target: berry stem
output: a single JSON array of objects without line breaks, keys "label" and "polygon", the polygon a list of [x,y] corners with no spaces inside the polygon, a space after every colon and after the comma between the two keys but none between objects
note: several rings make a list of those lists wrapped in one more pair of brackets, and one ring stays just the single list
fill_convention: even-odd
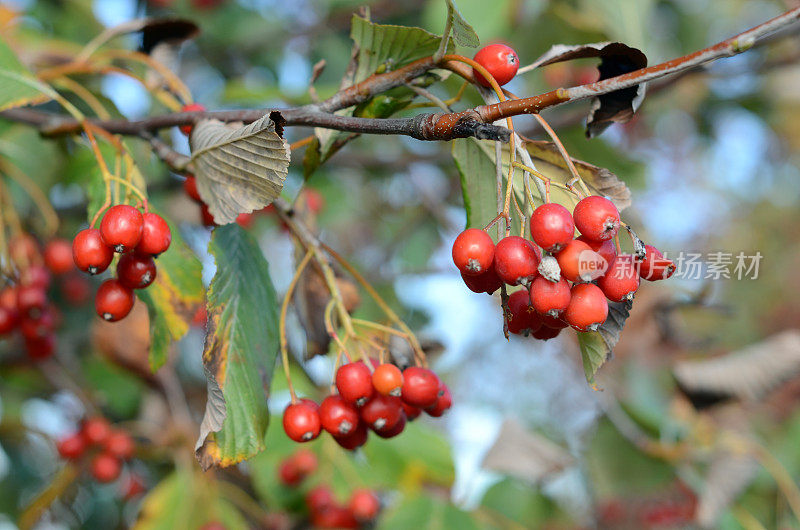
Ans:
[{"label": "berry stem", "polygon": [[349,336],[349,332],[343,342],[333,326],[332,317],[332,310],[336,304],[334,299],[332,299],[328,302],[324,311],[324,321],[326,329],[330,337],[334,340],[338,347],[340,352],[347,358],[348,362],[352,362],[352,359],[347,350],[345,343]]},{"label": "berry stem", "polygon": [[20,528],[32,528],[54,501],[56,501],[79,477],[81,473],[81,469],[77,466],[67,462],[55,475],[50,481],[46,488],[30,501],[27,506],[23,508],[18,520],[18,524]]},{"label": "berry stem", "polygon": [[591,195],[590,191],[578,172],[570,156],[554,130],[544,118],[538,113],[533,113],[534,117],[548,134],[556,146],[564,160],[573,178],[565,185],[578,196],[580,200],[585,197],[578,191],[573,190],[572,182],[578,182],[586,195]]},{"label": "berry stem", "polygon": [[310,135],[289,145],[289,149],[293,151],[302,147],[309,145],[316,137],[314,135]]},{"label": "berry stem", "polygon": [[288,287],[281,306],[279,325],[279,340],[282,363],[293,405],[297,400],[291,377],[289,367],[286,327],[286,317],[288,310],[288,305],[294,290],[303,271],[313,256],[313,252],[309,250],[301,261],[296,270]]}]

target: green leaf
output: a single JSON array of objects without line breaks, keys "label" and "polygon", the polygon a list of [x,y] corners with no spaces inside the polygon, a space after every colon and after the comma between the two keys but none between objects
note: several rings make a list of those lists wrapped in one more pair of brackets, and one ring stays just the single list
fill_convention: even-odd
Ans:
[{"label": "green leaf", "polygon": [[185,244],[176,228],[170,224],[172,235],[172,242],[169,249],[157,258],[158,266],[156,280],[146,289],[138,292],[139,296],[147,305],[150,318],[150,328],[151,338],[149,358],[150,368],[155,372],[166,362],[170,344],[184,336],[188,331],[194,316],[203,301],[204,289],[202,282],[202,266],[198,258]]},{"label": "green leaf", "polygon": [[602,337],[598,331],[591,332],[581,332],[577,333],[583,364],[586,380],[590,385],[595,386],[595,381],[594,377],[599,369],[609,358],[611,351],[606,345]]},{"label": "green leaf", "polygon": [[467,47],[474,48],[480,45],[479,37],[473,28],[464,18],[456,5],[454,0],[447,0],[448,17],[451,19],[453,37],[458,44]]},{"label": "green leaf", "polygon": [[411,528],[450,529],[468,530],[482,528],[471,514],[454,506],[445,499],[432,495],[421,495],[408,498],[392,507],[381,519],[377,527],[380,530],[403,530]]},{"label": "green leaf", "polygon": [[538,527],[546,522],[552,523],[554,517],[565,518],[565,514],[559,510],[557,504],[540,493],[538,489],[519,480],[511,478],[505,478],[487,490],[481,502],[481,506],[490,511],[493,518],[498,518],[498,526],[502,527],[502,517],[523,525],[527,527]]},{"label": "green leaf", "polygon": [[0,111],[33,103],[40,103],[52,98],[52,89],[34,77],[19,60],[5,41],[0,36]]},{"label": "green leaf", "polygon": [[484,228],[497,214],[497,189],[495,164],[473,139],[456,139],[452,143],[452,155],[461,178],[462,193],[467,219],[467,228]]},{"label": "green leaf", "polygon": [[235,223],[215,228],[212,234],[209,250],[216,260],[217,271],[210,285],[207,304],[208,324],[203,360],[209,382],[209,400],[196,448],[197,458],[205,469],[213,465],[224,467],[232,465],[253,456],[265,448],[264,438],[269,420],[267,400],[278,349],[278,301],[271,280],[268,266],[255,239]]}]

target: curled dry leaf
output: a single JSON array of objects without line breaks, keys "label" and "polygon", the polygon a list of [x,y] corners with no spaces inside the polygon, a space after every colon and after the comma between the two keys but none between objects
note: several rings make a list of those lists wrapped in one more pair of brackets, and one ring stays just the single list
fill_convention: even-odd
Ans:
[{"label": "curled dry leaf", "polygon": [[282,136],[284,119],[279,111],[273,111],[247,126],[223,123],[217,120],[203,120],[194,126],[190,140],[198,192],[218,224],[226,224],[234,222],[239,214],[248,213],[266,207],[280,194],[287,175],[290,158],[289,146]]},{"label": "curled dry leaf", "polygon": [[720,450],[713,455],[704,486],[700,495],[696,518],[699,525],[704,528],[716,528],[722,514],[732,504],[754,479],[759,467],[757,460],[749,453]]},{"label": "curled dry leaf", "polygon": [[151,339],[148,313],[146,305],[137,299],[129,315],[119,322],[113,323],[107,322],[101,319],[93,319],[91,327],[92,341],[100,354],[111,362],[128,370],[147,380],[153,379],[149,361],[149,355]]}]

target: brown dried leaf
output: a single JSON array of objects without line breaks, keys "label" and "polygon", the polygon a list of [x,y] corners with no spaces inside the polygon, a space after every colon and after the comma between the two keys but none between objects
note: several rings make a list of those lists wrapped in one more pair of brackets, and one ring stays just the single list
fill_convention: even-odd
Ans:
[{"label": "brown dried leaf", "polygon": [[703,489],[700,494],[696,518],[699,525],[705,528],[716,528],[719,518],[728,507],[732,504],[754,479],[758,470],[758,463],[754,457],[746,453],[723,450],[714,454]]},{"label": "brown dried leaf", "polygon": [[528,431],[514,419],[507,419],[502,425],[496,440],[485,456],[482,467],[488,470],[506,474],[516,477],[528,482],[535,483],[574,464],[574,459],[566,450],[542,436]]},{"label": "brown dried leaf", "polygon": [[123,320],[113,323],[104,321],[100,319],[93,319],[91,330],[93,342],[102,356],[113,363],[133,372],[139,376],[148,379],[152,379],[152,374],[149,363],[149,355],[151,338],[148,313],[146,305],[137,299],[129,315]]}]

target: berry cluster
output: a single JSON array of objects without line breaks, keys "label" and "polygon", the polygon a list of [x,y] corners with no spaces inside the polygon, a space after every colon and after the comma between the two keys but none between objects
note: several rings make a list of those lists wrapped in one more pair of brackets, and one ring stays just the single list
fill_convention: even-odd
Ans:
[{"label": "berry cluster", "polygon": [[117,277],[105,280],[98,289],[95,298],[96,313],[105,320],[113,322],[120,320],[129,314],[134,304],[134,290],[148,287],[155,279],[157,271],[154,258],[168,249],[171,242],[171,231],[165,220],[157,214],[150,212],[143,213],[133,206],[121,204],[109,208],[104,215],[99,229],[89,228],[80,231],[73,240],[72,252],[75,265],[81,270],[93,275],[101,273],[107,269],[114,258],[114,252],[120,254],[116,269]]},{"label": "berry cluster", "polygon": [[38,360],[46,358],[54,354],[56,343],[55,331],[60,321],[60,314],[48,292],[54,275],[61,277],[60,286],[65,297],[69,302],[78,303],[83,302],[88,287],[83,279],[69,274],[74,269],[69,241],[61,239],[54,239],[48,242],[42,252],[37,241],[31,236],[26,234],[13,238],[10,246],[12,259],[20,266],[19,284],[5,286],[0,292],[0,337],[9,335],[17,329],[24,340],[26,354],[32,359]]},{"label": "berry cluster", "polygon": [[339,393],[330,395],[319,404],[309,399],[301,399],[288,405],[284,412],[283,421],[284,430],[291,439],[297,442],[305,442],[315,439],[323,429],[330,433],[339,445],[348,450],[353,450],[363,445],[368,437],[368,428],[382,438],[389,438],[399,435],[404,429],[407,421],[415,419],[423,410],[432,417],[440,417],[451,407],[452,399],[448,388],[432,370],[420,367],[409,367],[402,371],[395,365],[371,360],[372,370],[363,360],[342,365],[336,372],[335,385]]},{"label": "berry cluster", "polygon": [[[452,250],[453,260],[468,288],[474,292],[492,294],[504,285],[525,287],[512,293],[507,301],[506,322],[509,332],[546,340],[557,336],[567,325],[581,332],[597,330],[606,320],[608,313],[608,300],[620,302],[632,299],[642,279],[653,281],[670,277],[675,269],[675,265],[650,244],[635,254],[619,254],[613,240],[621,225],[619,212],[610,200],[599,196],[589,196],[579,201],[571,214],[563,205],[547,202],[534,210],[530,220],[531,241],[519,236],[507,236],[496,244],[484,230],[467,229],[456,238]],[[576,229],[582,234],[575,238]]]},{"label": "berry cluster", "polygon": [[[380,502],[377,496],[373,491],[366,489],[358,489],[354,491],[346,505],[338,503],[332,490],[324,485],[318,485],[308,491],[305,497],[306,506],[310,514],[312,526],[319,528],[357,528],[361,525],[372,522],[377,516],[380,510]],[[282,462],[278,469],[279,480],[287,487],[298,487],[305,479],[316,471],[318,464],[317,457],[312,451],[300,449]]]},{"label": "berry cluster", "polygon": [[93,417],[85,420],[78,432],[62,439],[57,442],[57,451],[64,460],[76,461],[82,459],[90,450],[93,454],[90,465],[90,472],[96,481],[103,483],[110,483],[119,477],[123,462],[131,459],[135,452],[135,443],[128,433],[122,430],[112,428],[106,419],[99,417]]}]

